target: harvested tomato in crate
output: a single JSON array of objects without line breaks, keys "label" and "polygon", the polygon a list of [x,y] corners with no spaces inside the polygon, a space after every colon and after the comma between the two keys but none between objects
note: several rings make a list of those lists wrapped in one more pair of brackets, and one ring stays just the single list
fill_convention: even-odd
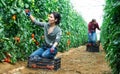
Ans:
[{"label": "harvested tomato in crate", "polygon": [[32,60],[28,59],[28,64],[26,65],[30,68],[43,69],[54,70],[58,70],[61,66],[61,58],[57,58],[51,59],[42,58],[38,60]]},{"label": "harvested tomato in crate", "polygon": [[86,51],[91,52],[99,52],[99,45],[95,44],[96,45],[88,44],[86,46]]}]

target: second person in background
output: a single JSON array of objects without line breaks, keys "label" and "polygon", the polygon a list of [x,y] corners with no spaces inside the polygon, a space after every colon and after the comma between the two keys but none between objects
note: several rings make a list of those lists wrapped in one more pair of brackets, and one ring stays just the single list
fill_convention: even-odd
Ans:
[{"label": "second person in background", "polygon": [[96,27],[99,31],[100,29],[98,23],[97,24],[96,19],[92,19],[92,20],[88,25],[88,43],[95,45],[96,43],[97,38],[96,31]]}]

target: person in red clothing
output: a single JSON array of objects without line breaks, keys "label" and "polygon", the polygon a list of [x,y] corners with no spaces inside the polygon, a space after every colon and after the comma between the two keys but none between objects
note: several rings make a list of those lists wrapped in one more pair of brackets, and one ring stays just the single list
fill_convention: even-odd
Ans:
[{"label": "person in red clothing", "polygon": [[97,24],[96,19],[92,19],[92,20],[93,21],[89,22],[88,27],[88,43],[95,44],[96,44],[97,37],[96,32],[96,27],[99,31],[100,29],[98,23]]}]

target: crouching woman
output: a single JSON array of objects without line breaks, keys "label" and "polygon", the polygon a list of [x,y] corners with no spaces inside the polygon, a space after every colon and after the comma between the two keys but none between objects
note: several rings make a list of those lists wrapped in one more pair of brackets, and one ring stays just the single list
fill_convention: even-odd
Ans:
[{"label": "crouching woman", "polygon": [[44,31],[44,34],[45,40],[42,47],[33,52],[30,56],[30,57],[37,56],[41,57],[42,58],[46,58],[51,59],[55,57],[57,53],[57,48],[56,48],[58,44],[59,43],[61,38],[62,32],[59,26],[58,26],[60,22],[61,18],[60,14],[57,12],[52,12],[48,17],[48,22],[40,22],[35,19],[31,14],[29,10],[25,10],[26,13],[29,17],[33,23],[41,27],[43,27]]}]

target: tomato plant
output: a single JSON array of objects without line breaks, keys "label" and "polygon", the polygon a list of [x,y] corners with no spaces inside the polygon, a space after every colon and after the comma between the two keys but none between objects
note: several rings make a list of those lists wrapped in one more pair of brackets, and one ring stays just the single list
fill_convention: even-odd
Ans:
[{"label": "tomato plant", "polygon": [[106,4],[105,8],[104,12],[105,10],[103,25],[102,24],[101,39],[103,47],[105,50],[106,54],[106,58],[109,63],[110,67],[111,67],[112,71],[113,74],[120,74],[120,62],[119,64],[120,60],[120,1],[118,0],[106,0]]}]

